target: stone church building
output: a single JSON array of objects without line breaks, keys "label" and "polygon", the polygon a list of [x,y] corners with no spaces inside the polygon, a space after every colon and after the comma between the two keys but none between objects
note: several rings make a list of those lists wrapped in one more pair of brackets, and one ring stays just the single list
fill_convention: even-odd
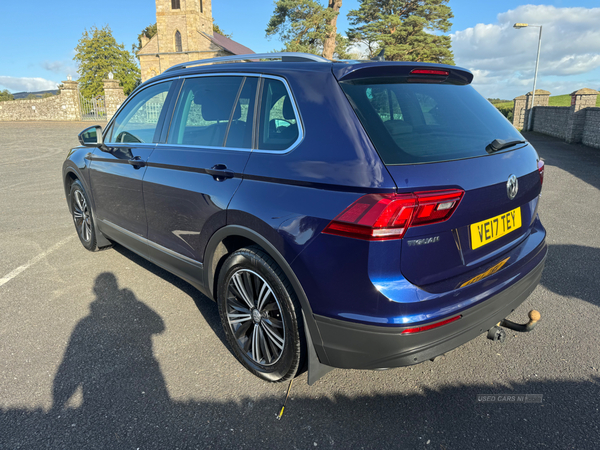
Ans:
[{"label": "stone church building", "polygon": [[232,55],[254,53],[252,50],[220,34],[213,31],[212,7],[211,0],[156,0],[157,34],[150,39],[142,35],[142,47],[138,53],[141,69],[141,77],[144,81],[163,72],[173,65],[189,61]]}]

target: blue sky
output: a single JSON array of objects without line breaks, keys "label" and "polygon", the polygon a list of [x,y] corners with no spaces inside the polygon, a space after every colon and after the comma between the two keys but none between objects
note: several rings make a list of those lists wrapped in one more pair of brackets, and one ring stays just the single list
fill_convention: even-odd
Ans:
[{"label": "blue sky", "polygon": [[[511,21],[540,22],[544,27],[541,65],[537,86],[557,94],[568,93],[581,87],[600,88],[600,29],[600,8],[597,0],[550,0],[543,2],[523,2],[512,0],[449,0],[454,14],[452,34],[456,63],[475,72],[474,86],[486,97],[512,98],[531,90],[537,43],[537,29],[514,30]],[[155,21],[155,0],[105,0],[96,7],[91,3],[72,0],[53,2],[46,0],[31,0],[26,2],[1,1],[0,12],[3,22],[0,32],[1,51],[0,56],[0,89],[8,88],[12,92],[51,88],[70,74],[76,79],[76,68],[73,59],[74,49],[85,28],[107,24],[112,28],[114,37],[129,50],[142,29]],[[213,0],[213,16],[216,23],[236,40],[259,53],[281,48],[281,44],[276,38],[266,39],[264,30],[273,10],[273,0]],[[347,12],[358,7],[358,0],[344,0],[337,28],[342,33],[348,28]]]}]

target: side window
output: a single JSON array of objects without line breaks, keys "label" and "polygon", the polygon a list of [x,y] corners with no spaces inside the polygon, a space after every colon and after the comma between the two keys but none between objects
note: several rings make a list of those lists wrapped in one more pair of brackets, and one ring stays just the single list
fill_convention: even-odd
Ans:
[{"label": "side window", "polygon": [[290,147],[297,139],[299,135],[299,128],[291,99],[285,86],[281,81],[273,79],[265,78],[263,86],[261,104],[261,115],[259,131],[259,139],[258,148],[262,150],[284,150]]},{"label": "side window", "polygon": [[235,120],[237,115],[233,110],[244,78],[233,76],[229,77],[203,77],[186,79],[179,97],[167,141],[169,144],[192,145],[214,147],[223,147],[232,112]]},{"label": "side window", "polygon": [[119,113],[115,119],[112,126],[112,132],[109,141],[113,143],[152,143],[160,115],[166,101],[167,95],[172,83],[170,81],[151,86],[136,94]]},{"label": "side window", "polygon": [[252,139],[253,123],[256,95],[256,90],[258,82],[258,78],[248,76],[245,80],[234,111],[226,140],[225,147],[232,148],[237,148],[252,149]]}]

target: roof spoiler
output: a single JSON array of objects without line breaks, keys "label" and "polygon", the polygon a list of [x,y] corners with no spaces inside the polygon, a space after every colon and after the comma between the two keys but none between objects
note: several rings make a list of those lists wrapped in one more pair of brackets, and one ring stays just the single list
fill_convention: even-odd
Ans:
[{"label": "roof spoiler", "polygon": [[[471,83],[473,79],[473,75],[469,70],[459,67],[441,64],[410,62],[391,62],[369,61],[360,64],[334,65],[332,70],[338,81],[342,81],[347,82],[352,81],[357,82],[361,79],[386,78],[404,78],[410,82],[431,82],[449,84],[466,85]],[[445,75],[436,74],[436,72],[443,72]]]}]

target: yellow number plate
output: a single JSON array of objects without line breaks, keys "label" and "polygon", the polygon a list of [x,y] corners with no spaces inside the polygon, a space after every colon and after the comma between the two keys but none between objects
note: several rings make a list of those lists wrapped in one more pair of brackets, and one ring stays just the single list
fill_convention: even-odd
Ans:
[{"label": "yellow number plate", "polygon": [[521,227],[521,213],[520,208],[516,208],[516,209],[495,217],[470,225],[471,243],[471,248],[476,249],[493,241],[500,238]]}]

